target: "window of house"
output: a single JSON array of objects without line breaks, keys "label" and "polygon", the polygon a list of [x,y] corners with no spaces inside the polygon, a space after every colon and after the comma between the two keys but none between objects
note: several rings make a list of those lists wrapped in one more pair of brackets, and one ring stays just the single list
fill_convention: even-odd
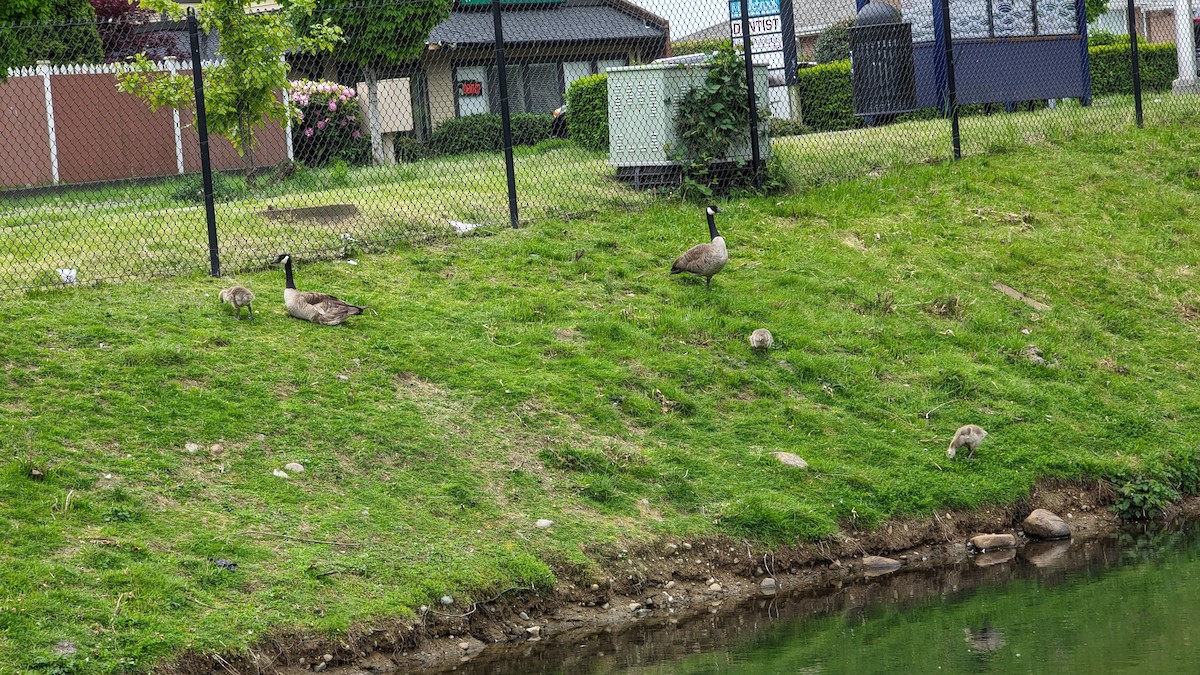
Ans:
[{"label": "window of house", "polygon": [[[579,61],[561,61],[506,64],[510,113],[550,113],[564,103],[566,90],[575,80],[588,75],[605,72],[609,68],[627,65],[625,58]],[[459,116],[500,112],[499,86],[496,67],[492,65],[455,66],[456,96]],[[482,87],[473,86],[468,94],[463,88],[463,82],[482,82]]]}]

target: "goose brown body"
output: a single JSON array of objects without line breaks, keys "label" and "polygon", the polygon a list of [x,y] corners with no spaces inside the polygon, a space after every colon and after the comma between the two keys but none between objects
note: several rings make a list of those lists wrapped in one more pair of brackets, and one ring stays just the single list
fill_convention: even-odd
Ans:
[{"label": "goose brown body", "polygon": [[230,305],[235,309],[239,320],[241,319],[241,308],[245,306],[248,310],[250,319],[254,319],[252,304],[255,299],[255,295],[243,286],[235,286],[230,288],[222,289],[219,293],[219,300]]},{"label": "goose brown body", "polygon": [[695,245],[683,253],[674,263],[671,269],[671,275],[685,272],[706,277],[706,288],[710,287],[712,277],[723,269],[728,260],[728,254],[724,238],[719,235],[715,225],[714,214],[721,212],[715,205],[707,208],[707,215],[711,239],[709,243]]},{"label": "goose brown body", "polygon": [[948,458],[954,458],[959,448],[967,448],[969,452],[968,458],[972,457],[975,450],[987,435],[986,431],[978,425],[969,424],[961,427],[957,430],[950,444],[946,454]]},{"label": "goose brown body", "polygon": [[339,325],[351,316],[361,314],[365,308],[347,303],[333,295],[317,292],[303,292],[296,289],[294,283],[290,255],[285,253],[280,255],[273,263],[283,262],[285,266],[286,284],[284,291],[285,306],[289,314],[295,318],[323,325]]}]

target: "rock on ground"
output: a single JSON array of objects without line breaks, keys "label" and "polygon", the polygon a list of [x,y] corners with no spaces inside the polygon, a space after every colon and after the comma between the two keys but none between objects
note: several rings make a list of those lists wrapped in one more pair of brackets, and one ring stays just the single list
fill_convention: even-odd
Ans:
[{"label": "rock on ground", "polygon": [[774,452],[770,454],[777,459],[783,465],[800,469],[808,469],[808,463],[797,455],[787,452]]},{"label": "rock on ground", "polygon": [[1061,518],[1055,514],[1045,509],[1036,509],[1022,523],[1022,528],[1027,536],[1043,539],[1059,539],[1068,537],[1072,534],[1069,525]]},{"label": "rock on ground", "polygon": [[984,551],[1011,548],[1015,548],[1016,544],[1016,537],[1011,534],[981,534],[970,539],[971,546],[980,551]]},{"label": "rock on ground", "polygon": [[297,462],[291,462],[285,465],[284,470],[291,473],[299,473],[305,471],[305,467],[301,464]]}]

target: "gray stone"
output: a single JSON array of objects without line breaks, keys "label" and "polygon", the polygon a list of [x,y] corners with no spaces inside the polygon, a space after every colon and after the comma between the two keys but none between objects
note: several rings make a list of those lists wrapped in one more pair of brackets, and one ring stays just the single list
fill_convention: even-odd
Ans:
[{"label": "gray stone", "polygon": [[552,520],[546,519],[538,519],[534,525],[539,529],[548,529],[554,524]]},{"label": "gray stone", "polygon": [[443,595],[440,600],[441,604],[445,606],[449,606],[454,604],[454,601],[452,597],[447,595]]},{"label": "gray stone", "polygon": [[314,672],[323,672],[327,667],[327,662],[322,662],[317,664],[313,667]]},{"label": "gray stone", "polygon": [[974,562],[976,566],[983,567],[995,565],[1007,562],[1014,559],[1017,551],[1013,548],[1006,549],[992,550],[977,554],[974,558]]},{"label": "gray stone", "polygon": [[290,478],[289,474],[282,470],[278,469],[274,469],[272,473],[275,477],[284,478]]},{"label": "gray stone", "polygon": [[1028,536],[1040,539],[1058,539],[1070,537],[1071,533],[1069,525],[1061,518],[1055,514],[1045,509],[1036,509],[1022,523],[1022,528]]},{"label": "gray stone", "polygon": [[1015,536],[1011,534],[981,534],[970,539],[970,544],[979,551],[984,551],[1015,548],[1017,542]]},{"label": "gray stone", "polygon": [[721,591],[723,590],[720,584],[718,583],[713,583],[709,585],[709,590],[714,591]]},{"label": "gray stone", "polygon": [[525,629],[525,630],[529,637],[534,638],[540,638],[541,628],[540,626],[532,626]]},{"label": "gray stone", "polygon": [[333,656],[330,654],[324,654],[322,658],[324,662],[328,663],[329,662],[333,661]]},{"label": "gray stone", "polygon": [[636,602],[632,602],[634,603],[630,603],[628,607],[630,611],[635,612],[643,607],[642,603]]},{"label": "gray stone", "polygon": [[525,612],[520,612],[519,617],[524,621],[529,621],[530,619],[529,615]]},{"label": "gray stone", "polygon": [[673,543],[667,543],[664,548],[664,553],[667,555],[674,555],[677,553],[679,546]]},{"label": "gray stone", "polygon": [[1021,549],[1021,557],[1036,567],[1043,568],[1052,566],[1065,556],[1070,549],[1071,545],[1070,539],[1059,539],[1049,541],[1031,542]]},{"label": "gray stone", "polygon": [[301,464],[297,462],[291,462],[285,465],[284,470],[291,473],[300,473],[305,471],[305,467]]},{"label": "gray stone", "polygon": [[468,642],[461,642],[459,643],[458,644],[459,648],[466,650],[470,648],[470,643]]},{"label": "gray stone", "polygon": [[893,572],[901,567],[901,563],[894,559],[878,556],[866,556],[860,561],[865,575],[869,577],[879,576]]},{"label": "gray stone", "polygon": [[644,618],[648,617],[652,615],[652,610],[642,608],[644,609],[639,609],[636,613],[637,618]]},{"label": "gray stone", "polygon": [[194,453],[198,451],[202,447],[198,444],[193,442],[189,442],[184,445],[186,451],[190,453]]},{"label": "gray stone", "polygon": [[808,469],[808,463],[797,455],[787,452],[774,452],[770,454],[777,459],[782,465],[802,469]]},{"label": "gray stone", "polygon": [[773,578],[764,578],[760,583],[760,592],[765,595],[773,595],[777,593],[778,589],[778,582]]},{"label": "gray stone", "polygon": [[69,656],[74,655],[77,651],[77,646],[73,642],[66,640],[61,640],[52,649],[53,653],[58,656]]}]

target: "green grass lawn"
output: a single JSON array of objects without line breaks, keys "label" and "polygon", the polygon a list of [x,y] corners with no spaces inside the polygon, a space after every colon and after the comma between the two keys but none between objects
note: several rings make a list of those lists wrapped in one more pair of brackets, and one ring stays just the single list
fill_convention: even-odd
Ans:
[{"label": "green grass lawn", "polygon": [[[461,608],[514,587],[545,588],[563,569],[586,577],[623,545],[663,537],[731,535],[765,546],[827,538],[844,526],[873,527],[897,515],[1011,502],[1041,478],[1148,476],[1195,490],[1200,403],[1196,395],[1200,310],[1195,251],[1200,241],[1200,128],[1194,121],[1041,139],[1003,154],[894,170],[791,194],[728,201],[720,223],[733,259],[706,293],[702,280],[667,276],[674,256],[706,236],[702,208],[667,200],[640,210],[601,208],[598,214],[401,248],[358,261],[298,264],[299,287],[330,292],[374,310],[337,329],[310,325],[284,315],[279,270],[28,293],[5,301],[0,383],[0,672],[122,672],[144,670],[183,651],[234,653],[280,632],[331,633],[402,616],[449,593]],[[956,426],[971,421],[992,432],[974,460],[947,462],[943,451]],[[258,293],[257,322],[237,321],[216,302],[217,289],[236,280]],[[991,289],[998,280],[1053,306],[1041,312]],[[763,325],[775,333],[775,350],[753,355],[745,337]],[[768,455],[780,449],[804,456],[810,471],[786,470]],[[1034,365],[1021,352],[1032,343],[1054,367]],[[307,470],[286,479],[271,474],[294,460]],[[73,658],[52,655],[61,639],[79,645]],[[223,557],[240,565],[232,574],[209,562]]]}]

